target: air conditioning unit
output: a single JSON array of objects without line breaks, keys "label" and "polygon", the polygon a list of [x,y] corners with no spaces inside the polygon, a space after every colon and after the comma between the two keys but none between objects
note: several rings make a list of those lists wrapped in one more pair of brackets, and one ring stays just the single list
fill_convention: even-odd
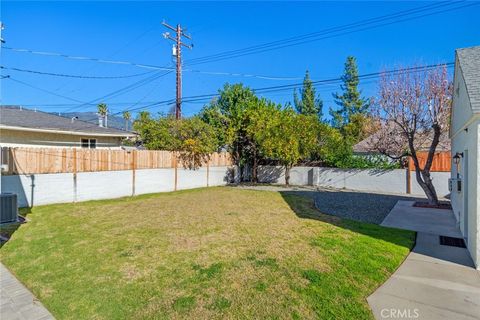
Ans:
[{"label": "air conditioning unit", "polygon": [[12,193],[0,193],[0,224],[7,223],[16,222],[18,219],[18,214],[17,195]]}]

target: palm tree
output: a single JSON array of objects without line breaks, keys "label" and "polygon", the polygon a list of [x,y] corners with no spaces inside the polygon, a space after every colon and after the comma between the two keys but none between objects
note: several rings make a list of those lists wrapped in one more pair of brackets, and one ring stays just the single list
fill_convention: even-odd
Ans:
[{"label": "palm tree", "polygon": [[131,113],[128,111],[124,111],[123,113],[123,117],[125,120],[125,130],[128,131],[128,126],[129,122],[131,119]]},{"label": "palm tree", "polygon": [[97,109],[99,116],[103,119],[104,123],[104,126],[107,127],[107,122],[108,108],[106,104],[104,103],[100,103],[99,105],[98,103]]}]

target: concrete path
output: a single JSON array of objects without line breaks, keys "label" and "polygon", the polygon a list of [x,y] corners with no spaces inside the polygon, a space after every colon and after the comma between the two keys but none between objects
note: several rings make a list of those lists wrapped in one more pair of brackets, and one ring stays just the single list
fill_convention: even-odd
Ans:
[{"label": "concrete path", "polygon": [[4,265],[0,263],[0,320],[40,320],[55,319],[50,313],[33,295],[18,279],[16,279]]},{"label": "concrete path", "polygon": [[463,248],[440,245],[439,235],[458,236],[455,220],[450,219],[453,214],[450,210],[435,210],[423,208],[412,208],[410,203],[399,203],[381,225],[403,228],[418,231],[416,245],[404,262],[392,276],[367,299],[376,319],[480,319],[480,271],[473,268],[473,263],[467,250]]},{"label": "concrete path", "polygon": [[456,220],[452,211],[444,209],[437,209],[414,207],[412,206],[415,201],[409,201],[399,200],[381,224],[383,226],[414,231],[453,237],[462,238],[460,231],[457,226]]}]

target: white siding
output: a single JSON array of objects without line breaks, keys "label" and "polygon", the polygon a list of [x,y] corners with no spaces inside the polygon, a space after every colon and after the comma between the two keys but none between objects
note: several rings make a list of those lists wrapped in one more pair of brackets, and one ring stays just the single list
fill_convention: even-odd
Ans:
[{"label": "white siding", "polygon": [[0,145],[4,147],[50,147],[54,148],[73,147],[81,147],[81,138],[97,139],[96,147],[100,149],[105,148],[119,149],[121,146],[121,137],[84,136],[53,133],[10,130],[4,129],[0,129]]},{"label": "white siding", "polygon": [[[460,162],[458,170],[456,165],[452,162],[452,167],[451,178],[457,178],[457,173],[462,181],[462,189],[460,192],[452,191],[451,198],[453,209],[462,233],[467,240],[467,246],[470,253],[477,268],[480,268],[480,220],[479,216],[480,208],[480,197],[479,193],[480,173],[480,147],[479,143],[480,131],[480,119],[478,113],[473,115],[465,85],[461,72],[457,64],[455,71],[454,88],[454,96],[452,108],[452,122],[451,126],[452,144],[452,156],[458,153],[464,153],[464,157]],[[468,153],[468,167],[465,171],[465,157]],[[465,177],[465,172],[468,172],[468,183],[464,185]],[[468,207],[468,212],[465,212],[465,202]],[[469,223],[465,227],[465,219]]]}]

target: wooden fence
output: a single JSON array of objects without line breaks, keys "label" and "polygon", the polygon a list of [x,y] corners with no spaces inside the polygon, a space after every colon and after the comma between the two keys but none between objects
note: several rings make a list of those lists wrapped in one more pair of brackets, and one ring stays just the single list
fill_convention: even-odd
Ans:
[{"label": "wooden fence", "polygon": [[[152,169],[163,168],[174,168],[181,165],[172,152],[168,151],[146,150],[137,150],[127,151],[123,150],[59,148],[29,148],[21,147],[15,148],[3,147],[1,163],[7,165],[7,170],[2,173],[7,175],[18,174],[68,173],[103,171]],[[437,152],[434,157],[431,172],[449,172],[451,168],[451,152]],[[232,166],[232,160],[229,153],[212,153],[209,162],[203,165],[209,167]],[[428,152],[417,152],[421,167],[425,165]],[[413,162],[410,158],[409,167],[411,171],[415,170]]]},{"label": "wooden fence", "polygon": [[[120,150],[96,149],[38,148],[26,148],[22,147],[14,148],[4,147],[2,150],[2,164],[7,164],[7,170],[2,173],[7,175],[24,174],[68,173],[122,170],[132,170],[166,168],[174,168],[181,165],[176,159],[173,152],[167,151],[145,150],[134,150],[130,151]],[[225,152],[212,154],[209,162],[203,165],[210,167],[227,166],[233,165],[230,155]]]},{"label": "wooden fence", "polygon": [[[451,172],[451,155],[450,151],[443,151],[435,153],[432,164],[431,171],[434,172]],[[417,157],[420,164],[420,168],[423,168],[425,166],[428,154],[428,152],[417,152]],[[412,159],[409,159],[409,170],[414,171],[415,169],[414,164]]]}]

